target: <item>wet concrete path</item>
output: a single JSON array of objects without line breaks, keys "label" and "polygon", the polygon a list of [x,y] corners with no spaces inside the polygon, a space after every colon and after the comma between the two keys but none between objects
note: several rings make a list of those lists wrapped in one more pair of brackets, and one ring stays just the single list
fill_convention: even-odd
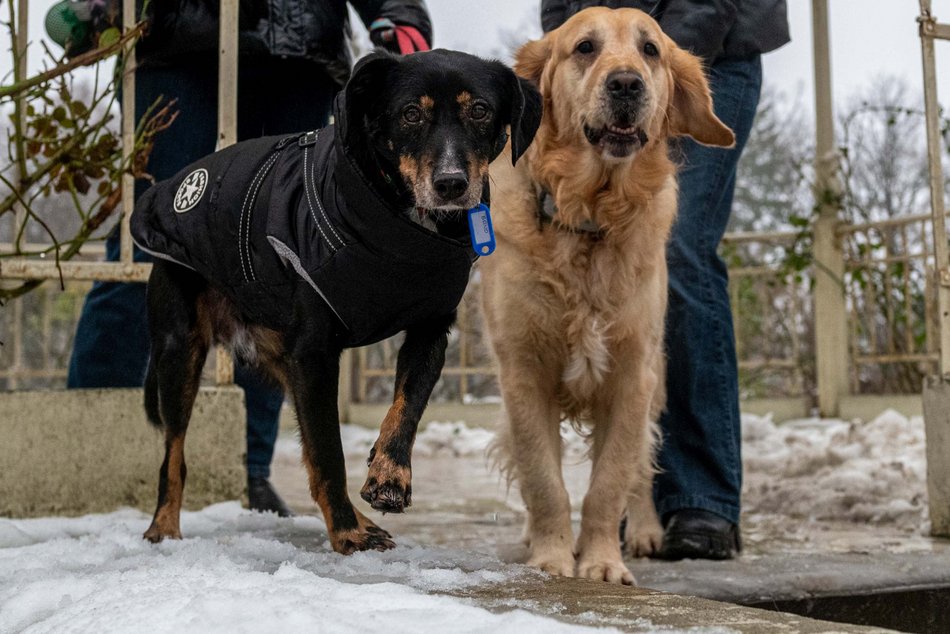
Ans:
[{"label": "wet concrete path", "polygon": [[[467,590],[466,594],[484,605],[502,607],[516,605],[579,622],[609,624],[632,632],[660,628],[722,627],[731,630],[755,632],[794,631],[858,631],[842,626],[694,598],[752,604],[820,596],[847,596],[877,592],[950,586],[950,543],[937,541],[890,527],[798,520],[776,515],[750,515],[743,518],[744,555],[732,562],[688,561],[673,563],[641,559],[628,562],[642,588],[634,589],[539,576],[529,581]],[[413,506],[404,514],[382,516],[363,503],[358,494],[366,474],[365,454],[346,456],[351,497],[361,510],[392,533],[396,541],[408,539],[418,544],[458,548],[491,554],[511,563],[521,562],[527,552],[520,542],[524,514],[519,492],[510,490],[482,456],[415,456],[413,466]],[[297,512],[315,514],[293,435],[283,435],[274,464],[273,483]],[[586,487],[590,469],[585,461],[568,461],[564,477],[575,508],[575,522],[579,522],[579,504]]]}]

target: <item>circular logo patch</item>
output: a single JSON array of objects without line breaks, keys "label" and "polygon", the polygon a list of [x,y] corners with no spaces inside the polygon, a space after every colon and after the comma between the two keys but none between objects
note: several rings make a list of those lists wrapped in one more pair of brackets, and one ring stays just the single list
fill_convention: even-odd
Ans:
[{"label": "circular logo patch", "polygon": [[208,180],[208,171],[202,168],[189,173],[180,185],[175,195],[173,204],[175,212],[182,213],[186,212],[195,207],[200,200],[206,188]]}]

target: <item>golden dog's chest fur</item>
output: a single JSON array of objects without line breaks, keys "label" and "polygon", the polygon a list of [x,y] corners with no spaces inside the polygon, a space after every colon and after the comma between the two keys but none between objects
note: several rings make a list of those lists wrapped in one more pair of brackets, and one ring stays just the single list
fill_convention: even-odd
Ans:
[{"label": "golden dog's chest fur", "polygon": [[[675,181],[671,176],[650,203],[636,208],[627,201],[623,201],[624,214],[631,221],[614,227],[602,238],[538,225],[538,200],[527,199],[515,209],[505,205],[496,215],[496,230],[503,256],[482,261],[489,326],[494,338],[508,346],[544,347],[546,360],[560,370],[557,396],[566,417],[592,422],[589,414],[603,388],[608,374],[616,369],[615,353],[628,348],[642,348],[643,344],[657,345],[662,337],[662,318],[666,303],[665,245],[675,214]],[[496,191],[504,191],[529,175],[528,160],[520,173],[496,173]],[[504,279],[504,288],[494,287],[495,279]],[[610,198],[614,192],[607,192],[602,198]],[[559,219],[567,216],[561,209]]]},{"label": "golden dog's chest fur", "polygon": [[[518,482],[528,510],[526,536],[530,550],[528,563],[555,574],[633,584],[633,577],[622,560],[617,533],[624,512],[628,518],[626,540],[634,555],[649,554],[659,546],[662,533],[650,495],[657,419],[664,402],[663,332],[667,299],[666,245],[677,210],[675,168],[668,155],[668,138],[686,134],[705,144],[730,146],[734,135],[713,115],[711,97],[698,59],[676,47],[649,16],[637,10],[587,9],[541,40],[527,43],[516,55],[516,73],[538,82],[546,110],[534,142],[515,169],[503,156],[491,167],[497,251],[481,261],[483,310],[498,367],[505,412],[497,443],[510,476]],[[559,422],[565,417],[589,425],[593,467],[589,490],[584,498],[580,535],[574,544],[569,501],[562,479]],[[610,80],[618,76],[641,78],[635,102],[619,104]],[[553,198],[558,211],[550,223],[539,221],[539,194],[543,189]],[[592,222],[602,230],[596,236],[581,231]]]}]

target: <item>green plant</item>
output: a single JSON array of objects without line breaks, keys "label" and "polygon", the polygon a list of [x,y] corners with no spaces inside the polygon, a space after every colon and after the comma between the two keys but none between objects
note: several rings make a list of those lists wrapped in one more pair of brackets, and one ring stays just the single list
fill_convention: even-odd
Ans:
[{"label": "green plant", "polygon": [[[99,38],[100,47],[68,60],[44,47],[48,69],[28,77],[19,63],[24,52],[18,49],[14,3],[8,2],[8,20],[3,23],[10,37],[14,69],[11,82],[0,86],[0,109],[10,111],[6,163],[0,170],[0,182],[9,192],[0,197],[0,219],[16,213],[18,222],[9,242],[11,246],[0,253],[0,277],[4,257],[52,257],[57,265],[76,256],[83,244],[95,238],[105,222],[116,215],[121,199],[121,179],[128,172],[137,178],[148,178],[145,168],[154,137],[174,121],[173,103],[155,102],[139,121],[134,136],[134,145],[128,159],[123,158],[120,133],[116,124],[118,107],[117,97],[127,55],[144,31],[144,22],[118,37]],[[23,294],[39,286],[40,280],[0,286],[0,303]],[[92,85],[75,81],[74,70],[90,66],[95,70]],[[55,213],[44,213],[43,205],[56,206]],[[115,70],[108,70],[106,61],[116,59]],[[45,243],[36,247],[30,240]]]}]

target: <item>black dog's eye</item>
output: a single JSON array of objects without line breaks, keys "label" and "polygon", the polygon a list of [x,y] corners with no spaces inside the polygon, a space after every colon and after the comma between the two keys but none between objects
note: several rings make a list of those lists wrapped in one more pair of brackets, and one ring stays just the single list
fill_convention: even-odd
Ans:
[{"label": "black dog's eye", "polygon": [[579,43],[576,47],[576,51],[581,54],[586,55],[591,53],[594,51],[594,47],[593,43],[589,40],[584,40]]},{"label": "black dog's eye", "polygon": [[475,103],[472,107],[470,111],[470,115],[473,120],[483,120],[489,115],[489,111],[486,105],[482,103]]},{"label": "black dog's eye", "polygon": [[659,51],[656,45],[651,42],[644,43],[643,51],[646,56],[651,57],[659,57]]},{"label": "black dog's eye", "polygon": [[403,110],[402,115],[404,120],[409,123],[418,123],[422,121],[423,115],[421,108],[414,105],[408,105]]}]

